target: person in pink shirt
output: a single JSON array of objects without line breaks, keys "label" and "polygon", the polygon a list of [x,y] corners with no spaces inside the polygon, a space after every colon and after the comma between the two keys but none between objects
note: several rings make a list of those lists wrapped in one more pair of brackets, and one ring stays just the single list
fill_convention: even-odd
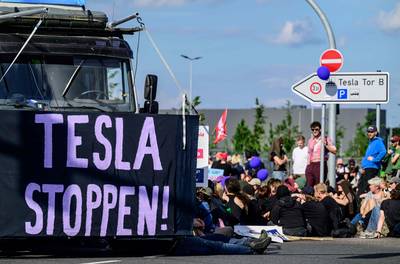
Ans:
[{"label": "person in pink shirt", "polygon": [[321,125],[319,121],[315,121],[310,125],[311,129],[312,135],[308,142],[308,160],[306,169],[305,173],[306,175],[307,185],[312,187],[320,182],[320,162],[321,146],[324,146],[325,149],[324,154],[325,154],[324,159],[324,177],[326,180],[327,174],[327,168],[328,152],[336,154],[336,147],[332,143],[331,139],[326,137],[322,141],[321,134]]}]

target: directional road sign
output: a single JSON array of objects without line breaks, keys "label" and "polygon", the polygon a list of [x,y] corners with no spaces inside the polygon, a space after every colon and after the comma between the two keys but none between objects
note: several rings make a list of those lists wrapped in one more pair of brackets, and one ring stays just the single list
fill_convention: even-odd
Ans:
[{"label": "directional road sign", "polygon": [[332,73],[328,81],[321,80],[315,72],[292,86],[293,92],[313,103],[329,103],[352,104],[362,103],[369,104],[377,104],[388,103],[389,99],[389,73],[385,72],[355,72],[341,73]]},{"label": "directional road sign", "polygon": [[340,51],[339,51],[335,49],[328,49],[323,52],[320,58],[320,65],[322,66],[326,66],[329,70],[331,73],[339,71],[343,65],[343,56]]}]

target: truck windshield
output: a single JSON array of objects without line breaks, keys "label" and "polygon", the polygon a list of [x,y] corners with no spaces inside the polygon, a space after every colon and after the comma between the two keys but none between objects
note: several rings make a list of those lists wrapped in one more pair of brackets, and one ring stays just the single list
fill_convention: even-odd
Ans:
[{"label": "truck windshield", "polygon": [[[121,111],[125,111],[132,110],[130,88],[132,84],[129,75],[130,69],[128,60],[104,57],[54,56],[40,56],[24,55],[19,58],[6,75],[0,84],[0,99],[4,104],[9,100],[16,97],[41,102],[47,105],[49,109],[59,107],[93,107],[100,106]],[[3,56],[0,57],[0,76],[3,76],[14,56]]]}]

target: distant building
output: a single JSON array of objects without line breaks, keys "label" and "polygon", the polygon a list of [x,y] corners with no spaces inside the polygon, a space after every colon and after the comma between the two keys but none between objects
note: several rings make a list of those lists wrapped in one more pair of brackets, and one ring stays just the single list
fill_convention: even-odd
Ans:
[{"label": "distant building", "polygon": [[[357,123],[363,124],[368,113],[376,111],[374,109],[341,108],[340,113],[337,117],[337,127],[344,127],[344,137],[342,141],[342,151],[346,151],[349,144],[352,141],[356,131]],[[290,109],[294,125],[298,125],[300,132],[308,139],[310,136],[310,130],[309,126],[312,121],[311,116],[313,111],[314,121],[321,121],[321,109],[317,108],[311,109],[301,105],[299,106],[295,105]],[[227,140],[230,147],[232,144],[232,138],[240,121],[244,119],[249,128],[252,130],[255,120],[255,109],[228,109],[227,122],[228,137]],[[274,127],[283,120],[285,119],[286,112],[284,108],[265,108],[264,114],[266,117],[266,121],[265,130],[268,137],[269,129],[269,122]],[[198,109],[198,113],[204,113],[206,122],[210,127],[210,133],[215,127],[224,109]],[[386,110],[381,110],[381,135],[384,139],[386,136]],[[326,121],[326,133],[328,128],[328,121]],[[326,114],[327,118],[329,115],[328,110]]]}]

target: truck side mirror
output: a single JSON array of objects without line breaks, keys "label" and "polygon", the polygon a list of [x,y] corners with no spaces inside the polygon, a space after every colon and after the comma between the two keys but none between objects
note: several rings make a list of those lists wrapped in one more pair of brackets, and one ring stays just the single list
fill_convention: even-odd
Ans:
[{"label": "truck side mirror", "polygon": [[156,99],[157,87],[157,83],[158,79],[157,75],[148,74],[146,77],[145,81],[144,92],[144,96],[145,100],[152,101]]}]

